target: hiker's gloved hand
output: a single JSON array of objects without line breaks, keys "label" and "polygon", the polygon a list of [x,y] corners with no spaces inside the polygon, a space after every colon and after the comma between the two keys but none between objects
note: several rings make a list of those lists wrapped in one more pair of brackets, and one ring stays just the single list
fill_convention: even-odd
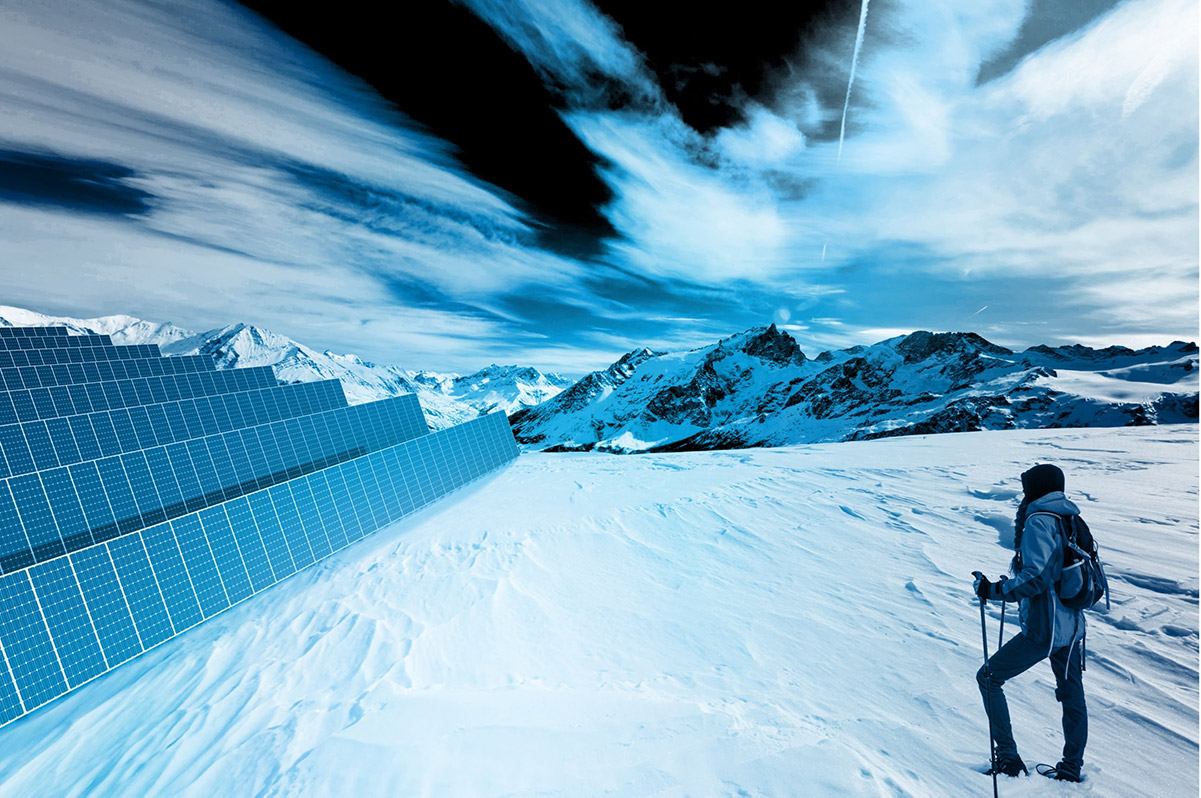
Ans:
[{"label": "hiker's gloved hand", "polygon": [[973,585],[975,594],[985,600],[999,599],[1001,597],[1000,592],[1001,584],[1007,577],[1001,576],[997,582],[990,582],[981,572],[974,572],[975,580]]}]

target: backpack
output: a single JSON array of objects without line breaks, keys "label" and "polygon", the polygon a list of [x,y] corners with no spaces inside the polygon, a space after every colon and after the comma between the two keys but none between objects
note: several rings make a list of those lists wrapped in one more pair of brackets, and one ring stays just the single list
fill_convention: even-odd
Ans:
[{"label": "backpack", "polygon": [[1078,515],[1057,515],[1061,522],[1064,537],[1063,568],[1061,577],[1056,587],[1061,603],[1068,609],[1077,611],[1092,608],[1104,598],[1107,611],[1110,607],[1108,586],[1096,543],[1086,522]]}]

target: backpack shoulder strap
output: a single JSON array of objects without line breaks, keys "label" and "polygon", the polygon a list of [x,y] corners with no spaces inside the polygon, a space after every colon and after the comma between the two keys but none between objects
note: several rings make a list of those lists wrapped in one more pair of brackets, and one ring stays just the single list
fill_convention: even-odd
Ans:
[{"label": "backpack shoulder strap", "polygon": [[1049,511],[1037,511],[1028,515],[1027,519],[1036,515],[1043,515],[1050,516],[1057,519],[1056,530],[1061,536],[1065,544],[1070,545],[1074,545],[1076,536],[1075,530],[1075,526],[1071,520],[1072,516],[1068,515],[1063,515]]},{"label": "backpack shoulder strap", "polygon": [[1071,525],[1067,516],[1062,515],[1049,511],[1037,511],[1026,516],[1027,520],[1033,516],[1040,515],[1050,516],[1056,519],[1065,526],[1070,528]]}]

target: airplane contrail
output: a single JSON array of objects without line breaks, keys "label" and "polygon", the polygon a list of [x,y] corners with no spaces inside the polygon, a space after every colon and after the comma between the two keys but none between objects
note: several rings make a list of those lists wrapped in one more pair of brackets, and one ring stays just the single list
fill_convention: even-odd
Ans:
[{"label": "airplane contrail", "polygon": [[862,0],[860,18],[853,52],[853,56],[841,123],[837,161],[840,161],[845,133],[846,119],[859,56],[864,37],[869,4],[870,0]]},{"label": "airplane contrail", "polygon": [[978,310],[974,313],[973,312],[972,316],[978,315],[989,307],[985,305],[986,306],[983,306]]}]

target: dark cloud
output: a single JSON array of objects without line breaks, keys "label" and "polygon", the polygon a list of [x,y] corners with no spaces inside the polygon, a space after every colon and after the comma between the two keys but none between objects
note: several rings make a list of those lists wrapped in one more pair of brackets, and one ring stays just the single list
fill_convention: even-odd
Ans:
[{"label": "dark cloud", "polygon": [[807,41],[828,28],[856,29],[860,0],[832,0],[782,3],[771,0],[753,0],[708,8],[682,1],[646,3],[639,0],[600,0],[595,5],[619,24],[626,40],[643,53],[669,101],[676,106],[687,125],[704,134],[745,121],[744,110],[749,99],[772,105],[780,74],[789,73]]},{"label": "dark cloud", "polygon": [[459,301],[428,282],[391,271],[381,269],[374,272],[373,276],[379,280],[381,287],[406,306],[449,312],[467,318],[481,319],[501,323],[508,321],[495,313],[470,303]]},{"label": "dark cloud", "polygon": [[500,305],[521,321],[523,330],[536,329],[555,338],[572,340],[581,345],[592,341],[624,341],[612,354],[613,359],[632,348],[646,345],[674,350],[709,342],[752,326],[769,324],[777,308],[798,305],[803,298],[788,291],[778,291],[747,281],[734,280],[720,287],[700,285],[683,279],[655,278],[617,267],[599,266],[583,281],[594,301],[588,305],[552,294],[537,295],[526,292],[511,292],[500,297]]},{"label": "dark cloud", "polygon": [[148,214],[153,195],[129,183],[138,174],[131,168],[109,161],[61,157],[53,154],[0,150],[0,201],[30,205],[51,206],[71,211],[128,216]]},{"label": "dark cloud", "polygon": [[1007,73],[1025,57],[1055,39],[1079,29],[1118,4],[1119,0],[1073,0],[1069,2],[1050,0],[1031,0],[1030,6],[1017,37],[1001,52],[982,64],[977,75],[977,84],[982,84]]},{"label": "dark cloud", "polygon": [[[574,251],[596,253],[602,239],[614,232],[599,209],[611,198],[609,187],[596,175],[600,162],[564,124],[556,109],[561,99],[522,55],[514,51],[487,25],[467,10],[446,0],[408,0],[399,23],[392,9],[364,0],[344,0],[333,13],[328,6],[276,0],[247,0],[244,4],[366,83],[405,114],[455,146],[457,159],[478,178],[503,190],[539,222],[544,244],[553,249],[560,244]],[[555,235],[561,228],[564,241]]]},{"label": "dark cloud", "polygon": [[[412,0],[404,4],[404,24],[392,24],[373,2],[346,0],[333,15],[327,8],[282,0],[247,0],[243,4],[365,82],[405,114],[454,146],[456,158],[475,176],[505,191],[518,207],[530,213],[537,234],[533,244],[568,257],[591,259],[604,252],[604,239],[617,235],[603,211],[614,195],[598,172],[607,164],[583,145],[558,113],[567,107],[647,108],[655,103],[641,87],[628,85],[597,67],[575,76],[575,85],[563,85],[564,76],[540,71],[496,31],[464,7],[447,0]],[[744,110],[750,99],[770,106],[804,56],[804,42],[816,43],[831,30],[854,30],[861,0],[785,3],[756,0],[714,14],[683,2],[638,3],[631,0],[603,0],[595,5],[619,26],[624,38],[641,53],[667,101],[675,105],[686,124],[704,134],[745,121]],[[822,104],[840,103],[846,77],[841,71],[818,90]],[[830,132],[821,120],[813,132],[821,137]]]},{"label": "dark cloud", "polygon": [[437,203],[429,199],[395,189],[371,184],[335,171],[295,160],[275,159],[276,166],[309,192],[314,199],[312,209],[378,233],[395,234],[396,226],[392,222],[414,212],[450,222],[463,228],[471,228],[486,238],[494,237],[498,231],[477,215],[451,202]]}]

